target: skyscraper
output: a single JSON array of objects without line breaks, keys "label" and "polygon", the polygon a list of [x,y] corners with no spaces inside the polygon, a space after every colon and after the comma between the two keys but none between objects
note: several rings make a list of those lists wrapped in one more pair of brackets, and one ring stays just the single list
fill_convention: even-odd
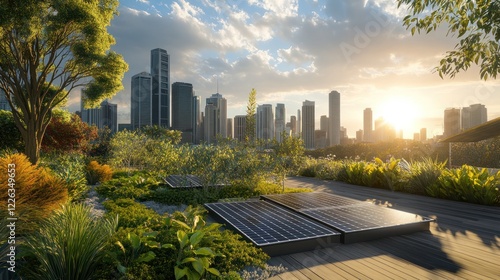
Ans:
[{"label": "skyscraper", "polygon": [[330,146],[336,145],[340,145],[340,93],[337,91],[331,91],[329,94],[329,133],[328,137]]},{"label": "skyscraper", "polygon": [[205,136],[204,140],[208,143],[215,143],[217,136],[219,135],[224,138],[228,137],[227,136],[227,100],[223,98],[221,94],[217,93],[211,96],[211,97],[206,99],[205,115],[204,122],[204,132]]},{"label": "skyscraper", "polygon": [[181,143],[194,143],[196,139],[194,139],[196,128],[195,103],[194,105],[195,100],[194,96],[193,85],[189,83],[177,82],[172,84],[172,129],[176,130],[181,131],[182,135]]},{"label": "skyscraper", "polygon": [[238,115],[234,117],[234,138],[240,141],[244,141],[245,140],[246,124],[246,115]]},{"label": "skyscraper", "polygon": [[256,122],[256,131],[257,139],[267,140],[271,140],[275,137],[274,118],[273,108],[271,104],[264,104],[257,107]]},{"label": "skyscraper", "polygon": [[291,116],[290,119],[291,135],[294,136],[298,136],[297,129],[297,117],[295,116]]},{"label": "skyscraper", "polygon": [[462,108],[462,130],[464,130],[477,126],[486,122],[487,122],[487,110],[485,106],[486,105],[478,104],[473,104],[466,108]]},{"label": "skyscraper", "polygon": [[100,106],[96,108],[92,108],[88,109],[84,108],[84,101],[85,97],[83,91],[81,93],[81,117],[82,121],[90,125],[95,125],[98,129],[102,129],[106,127],[110,129],[112,134],[118,131],[117,114],[117,104],[110,103],[106,100],[101,102]]},{"label": "skyscraper", "polygon": [[131,80],[131,123],[132,131],[142,127],[152,125],[152,98],[151,94],[152,82],[152,78],[150,74],[145,72],[143,72],[133,76]]},{"label": "skyscraper", "polygon": [[286,129],[286,122],[285,120],[286,116],[285,105],[280,103],[278,103],[276,107],[275,116],[275,136],[276,140],[280,143],[282,142],[282,134]]},{"label": "skyscraper", "polygon": [[366,108],[363,112],[363,141],[366,142],[370,142],[374,141],[373,136],[373,121],[372,112],[371,108]]},{"label": "skyscraper", "polygon": [[151,50],[151,66],[152,88],[152,125],[157,125],[166,128],[170,128],[170,79],[169,56],[166,50],[159,48]]},{"label": "skyscraper", "polygon": [[419,135],[420,139],[420,141],[426,141],[427,139],[427,129],[425,128],[421,128],[420,131]]},{"label": "skyscraper", "polygon": [[460,109],[456,108],[446,108],[444,112],[444,129],[443,136],[445,137],[449,137],[459,133],[460,131],[461,126]]},{"label": "skyscraper", "polygon": [[193,96],[193,117],[194,115],[193,122],[193,127],[194,131],[193,132],[193,143],[198,144],[203,140],[202,116],[201,107],[201,101],[199,96]]},{"label": "skyscraper", "polygon": [[330,125],[328,116],[324,115],[320,116],[320,130],[326,132],[327,136],[328,136],[329,127]]},{"label": "skyscraper", "polygon": [[231,139],[233,138],[233,119],[231,118],[227,118],[227,136],[230,140]]},{"label": "skyscraper", "polygon": [[297,111],[297,126],[296,124],[297,131],[297,135],[298,137],[302,137],[302,125],[301,112],[299,108]]},{"label": "skyscraper", "polygon": [[303,102],[302,111],[303,116],[302,121],[302,137],[304,141],[305,147],[307,149],[315,149],[315,102],[307,100]]},{"label": "skyscraper", "polygon": [[9,111],[11,110],[10,104],[8,103],[7,98],[4,91],[0,89],[0,110],[4,110]]}]

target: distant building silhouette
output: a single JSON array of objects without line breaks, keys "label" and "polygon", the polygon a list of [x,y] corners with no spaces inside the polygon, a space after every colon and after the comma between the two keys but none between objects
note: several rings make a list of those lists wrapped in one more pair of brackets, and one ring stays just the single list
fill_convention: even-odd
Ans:
[{"label": "distant building silhouette", "polygon": [[363,138],[364,138],[363,134],[363,130],[359,130],[357,131],[356,132],[356,142],[359,143],[363,142]]},{"label": "distant building silhouette", "polygon": [[246,125],[246,115],[238,115],[234,117],[234,138],[240,141],[245,141]]},{"label": "distant building silhouette", "polygon": [[150,68],[151,66],[152,88],[151,90],[152,94],[152,110],[151,114],[152,118],[152,125],[157,125],[166,128],[170,128],[170,77],[169,56],[166,50],[159,48],[151,50],[151,61]]},{"label": "distant building silhouette", "polygon": [[330,125],[329,126],[328,133],[329,145],[331,146],[340,144],[341,137],[340,136],[340,93],[337,91],[331,91],[329,94],[329,121]]},{"label": "distant building silhouette", "polygon": [[318,130],[324,131],[326,134],[326,141],[327,145],[329,143],[328,138],[329,132],[328,134],[330,124],[328,116],[324,115],[323,115],[321,116],[320,117],[320,129]]},{"label": "distant building silhouette", "polygon": [[189,83],[177,82],[172,84],[172,129],[182,131],[182,136],[181,143],[196,143],[196,136],[199,124],[199,105],[195,103],[199,100],[194,94],[193,85]]},{"label": "distant building silhouette", "polygon": [[487,122],[487,110],[485,106],[486,105],[478,104],[473,104],[468,107],[466,107],[462,108],[461,113],[461,128],[462,130],[466,130],[484,123]]},{"label": "distant building silhouette", "polygon": [[92,108],[88,109],[84,108],[84,102],[85,96],[82,89],[81,93],[80,112],[80,116],[82,121],[90,125],[95,125],[98,129],[102,129],[106,127],[110,129],[112,134],[118,131],[117,114],[117,104],[110,103],[106,100],[101,102],[100,106],[96,108]]},{"label": "distant building silhouette", "polygon": [[146,72],[142,72],[133,76],[131,79],[131,124],[132,130],[135,130],[145,126],[150,126],[153,124],[152,119],[152,78],[150,74]]},{"label": "distant building silhouette", "polygon": [[365,108],[363,112],[363,141],[366,142],[372,142],[374,141],[373,136],[373,116],[372,109],[370,108]]},{"label": "distant building silhouette", "polygon": [[223,98],[221,94],[217,93],[206,99],[205,113],[204,122],[204,140],[208,143],[215,143],[218,136],[225,138],[227,137],[227,100]]},{"label": "distant building silhouette", "polygon": [[272,140],[275,136],[274,119],[274,115],[273,108],[271,104],[264,104],[257,107],[256,122],[256,131],[257,139],[268,140]]},{"label": "distant building silhouette", "polygon": [[302,139],[304,140],[305,148],[308,149],[315,149],[315,102],[307,100],[303,102],[302,111],[303,115],[302,126]]},{"label": "distant building silhouette", "polygon": [[0,110],[1,110],[11,111],[11,108],[9,103],[8,103],[6,95],[4,91],[0,89]]},{"label": "distant building silhouette", "polygon": [[323,130],[315,130],[314,134],[315,146],[314,148],[317,149],[321,149],[326,147],[327,145],[327,132]]},{"label": "distant building silhouette", "polygon": [[427,140],[427,129],[425,128],[421,128],[420,131],[419,135],[420,139],[421,142],[422,140],[422,142]]},{"label": "distant building silhouette", "polygon": [[290,119],[290,125],[291,135],[294,136],[298,136],[297,129],[297,117],[295,116],[291,116]]},{"label": "distant building silhouette", "polygon": [[298,137],[302,137],[302,125],[301,112],[299,108],[297,111],[297,126],[296,124],[297,131],[297,135]]},{"label": "distant building silhouette", "polygon": [[457,108],[446,108],[444,112],[444,131],[443,136],[445,137],[449,137],[459,133],[461,129],[461,115],[460,117],[461,110]]},{"label": "distant building silhouette", "polygon": [[286,120],[285,122],[286,114],[285,105],[281,103],[278,103],[276,107],[275,114],[275,136],[276,140],[280,143],[282,142],[282,135],[283,133],[286,129]]},{"label": "distant building silhouette", "polygon": [[232,139],[233,137],[233,119],[231,118],[227,118],[227,138]]}]

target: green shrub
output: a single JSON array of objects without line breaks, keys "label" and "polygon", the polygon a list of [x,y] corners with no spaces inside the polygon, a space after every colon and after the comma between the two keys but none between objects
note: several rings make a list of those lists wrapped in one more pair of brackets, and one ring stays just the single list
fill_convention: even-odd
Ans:
[{"label": "green shrub", "polygon": [[339,176],[339,173],[343,167],[342,163],[339,161],[333,161],[324,159],[319,161],[315,169],[316,177],[317,177],[324,180],[337,180]]},{"label": "green shrub", "polygon": [[146,224],[152,221],[153,222],[159,219],[161,216],[154,211],[139,203],[131,199],[127,198],[112,200],[105,201],[103,204],[107,211],[106,216],[119,216],[119,227],[135,227]]},{"label": "green shrub", "polygon": [[432,196],[487,205],[500,205],[500,193],[499,189],[500,185],[500,172],[491,176],[486,168],[481,169],[466,165],[464,165],[460,168],[448,170],[449,169],[444,170],[438,180],[440,182],[435,186],[430,186],[426,191]]},{"label": "green shrub", "polygon": [[438,182],[438,179],[442,173],[445,169],[446,162],[441,162],[435,161],[430,158],[425,158],[420,161],[415,161],[410,163],[410,169],[407,175],[407,183],[404,188],[405,191],[411,193],[424,195],[427,194],[427,189],[435,189]]},{"label": "green shrub", "polygon": [[82,279],[92,279],[96,278],[95,269],[104,256],[106,243],[116,229],[117,221],[115,218],[102,219],[94,218],[91,212],[91,208],[80,204],[70,204],[55,212],[49,218],[42,222],[39,230],[35,233],[27,237],[25,247],[27,256],[36,260],[36,266],[33,262],[25,269],[33,279],[70,279],[75,280]]},{"label": "green shrub", "polygon": [[112,178],[113,172],[110,166],[105,164],[103,165],[100,164],[96,161],[91,161],[86,167],[86,175],[87,181],[90,185],[94,185],[98,183],[103,183],[110,180]]},{"label": "green shrub", "polygon": [[151,177],[146,177],[142,174],[138,174],[131,177],[119,177],[108,181],[96,187],[96,191],[101,195],[107,198],[112,199],[125,198],[140,199],[138,200],[144,199],[148,197],[151,190],[157,188],[161,182]]},{"label": "green shrub", "polygon": [[316,177],[316,172],[317,160],[313,158],[307,157],[309,158],[305,158],[300,168],[298,173],[300,176],[309,177]]},{"label": "green shrub", "polygon": [[78,153],[52,153],[44,156],[40,164],[49,168],[55,176],[59,178],[65,182],[68,190],[68,194],[70,202],[75,202],[83,200],[89,189],[87,182],[85,170],[85,159],[83,155]]}]

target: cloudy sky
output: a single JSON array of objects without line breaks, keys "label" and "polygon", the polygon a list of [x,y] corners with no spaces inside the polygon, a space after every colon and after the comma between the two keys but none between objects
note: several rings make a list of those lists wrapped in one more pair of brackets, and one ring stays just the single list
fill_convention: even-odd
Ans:
[{"label": "cloudy sky", "polygon": [[[295,115],[305,100],[316,101],[317,127],[321,115],[328,115],[328,93],[333,90],[341,92],[341,125],[347,128],[348,136],[354,137],[356,131],[363,128],[363,109],[372,107],[374,118],[382,117],[403,129],[405,138],[410,138],[422,127],[427,128],[429,136],[442,134],[444,109],[450,107],[462,107],[477,103],[486,104],[489,120],[500,116],[500,86],[497,81],[482,82],[476,67],[452,79],[441,79],[433,70],[444,53],[456,45],[456,38],[447,37],[445,28],[431,34],[412,36],[400,23],[406,9],[396,7],[393,0],[204,0],[197,1],[121,0],[119,13],[108,30],[117,39],[113,49],[124,56],[129,65],[129,70],[123,81],[125,89],[117,94],[111,101],[118,104],[119,122],[124,123],[130,122],[130,80],[132,76],[143,71],[149,72],[150,50],[159,47],[167,50],[170,55],[171,82],[187,82],[193,84],[196,94],[202,98],[202,107],[206,98],[217,91],[217,79],[220,93],[228,100],[228,118],[245,113],[248,94],[253,87],[257,90],[257,103],[264,104],[286,103],[287,117]],[[75,110],[79,107],[79,92],[72,96],[69,108]]]}]

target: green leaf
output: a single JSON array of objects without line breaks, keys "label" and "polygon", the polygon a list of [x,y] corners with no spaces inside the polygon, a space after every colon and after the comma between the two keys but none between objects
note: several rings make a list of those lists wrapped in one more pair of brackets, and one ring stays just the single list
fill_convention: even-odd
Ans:
[{"label": "green leaf", "polygon": [[117,269],[120,273],[125,274],[126,274],[127,269],[123,265],[119,264],[117,265]]},{"label": "green leaf", "polygon": [[221,275],[219,271],[217,269],[213,268],[208,268],[207,271],[211,274],[217,276],[219,276],[220,278]]},{"label": "green leaf", "polygon": [[178,280],[184,277],[184,275],[185,277],[188,271],[188,268],[186,267],[182,269],[181,269],[177,266],[174,267],[174,272],[176,280]]},{"label": "green leaf", "polygon": [[194,251],[194,252],[196,255],[207,256],[214,256],[214,255],[213,251],[210,248],[206,247],[202,247],[204,248],[200,248]]},{"label": "green leaf", "polygon": [[204,232],[200,231],[196,231],[190,238],[190,242],[192,246],[196,246],[202,240],[204,236]]},{"label": "green leaf", "polygon": [[148,262],[154,259],[155,259],[156,255],[154,252],[150,251],[146,253],[140,254],[136,261],[139,263],[144,262]]},{"label": "green leaf", "polygon": [[141,242],[139,237],[134,233],[129,233],[128,235],[128,239],[129,239],[132,245],[132,248],[136,250],[139,249],[140,245]]},{"label": "green leaf", "polygon": [[172,244],[164,244],[160,247],[162,248],[169,249],[176,249],[176,247]]},{"label": "green leaf", "polygon": [[188,258],[184,258],[181,262],[181,264],[183,264],[193,262],[197,260],[196,258],[190,257],[186,257]]},{"label": "green leaf", "polygon": [[187,230],[191,230],[191,228],[185,223],[181,221],[175,220],[173,220],[173,222],[179,225]]},{"label": "green leaf", "polygon": [[187,233],[181,230],[178,230],[177,233],[177,237],[180,244],[181,249],[185,247],[187,245],[188,241],[188,237]]},{"label": "green leaf", "polygon": [[119,245],[119,247],[124,254],[126,253],[126,251],[123,245],[120,241],[116,241],[115,243],[118,247]]},{"label": "green leaf", "polygon": [[194,260],[196,261],[192,262],[192,266],[197,273],[201,275],[203,275],[203,273],[205,269],[202,262],[199,260]]}]

